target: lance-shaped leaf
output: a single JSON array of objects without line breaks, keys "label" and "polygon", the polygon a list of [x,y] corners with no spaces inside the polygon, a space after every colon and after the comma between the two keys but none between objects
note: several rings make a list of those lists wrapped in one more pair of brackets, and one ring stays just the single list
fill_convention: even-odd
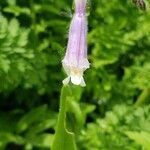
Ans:
[{"label": "lance-shaped leaf", "polygon": [[68,131],[66,127],[66,112],[67,100],[69,99],[70,93],[71,92],[68,86],[64,86],[62,89],[61,93],[60,104],[60,109],[58,119],[56,130],[55,136],[54,139],[51,150],[76,150],[75,140],[74,137],[74,133]]}]

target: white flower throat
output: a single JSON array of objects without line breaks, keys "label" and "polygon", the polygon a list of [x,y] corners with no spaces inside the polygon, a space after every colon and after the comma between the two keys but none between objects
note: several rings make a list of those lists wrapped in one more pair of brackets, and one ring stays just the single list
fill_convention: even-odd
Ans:
[{"label": "white flower throat", "polygon": [[71,67],[67,68],[67,69],[69,72],[68,73],[68,77],[67,78],[63,80],[63,84],[68,84],[70,81],[70,79],[72,83],[76,85],[85,86],[86,86],[86,85],[84,81],[83,74],[83,69],[76,68],[74,67],[69,68]]}]

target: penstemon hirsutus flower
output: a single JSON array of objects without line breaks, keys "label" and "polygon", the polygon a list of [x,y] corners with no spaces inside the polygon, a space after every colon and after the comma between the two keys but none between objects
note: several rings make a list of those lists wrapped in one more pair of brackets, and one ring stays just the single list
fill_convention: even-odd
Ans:
[{"label": "penstemon hirsutus flower", "polygon": [[84,86],[86,85],[84,81],[83,74],[86,69],[89,68],[89,63],[87,59],[87,44],[86,40],[87,36],[87,27],[86,8],[86,4],[87,0],[75,0],[75,12],[72,19],[70,26],[69,32],[69,36],[67,48],[65,56],[62,62],[63,67],[68,77],[65,79],[63,81],[64,84],[67,84],[71,81],[73,84],[78,85]]}]

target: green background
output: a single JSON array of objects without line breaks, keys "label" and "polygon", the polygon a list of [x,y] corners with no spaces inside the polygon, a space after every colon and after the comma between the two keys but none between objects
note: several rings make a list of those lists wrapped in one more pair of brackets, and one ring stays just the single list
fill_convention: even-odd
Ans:
[{"label": "green background", "polygon": [[[88,35],[88,55],[91,66],[84,75],[87,86],[83,88],[71,86],[73,92],[75,96],[70,97],[71,100],[67,112],[68,128],[75,133],[76,144],[79,150],[150,150],[150,104],[149,106],[150,95],[150,13],[149,9],[143,12],[134,6],[130,0],[92,0],[88,2],[87,8],[88,24],[89,28]],[[71,0],[0,0],[0,150],[49,150],[53,139],[58,113],[60,92],[62,85],[62,81],[66,76],[62,68],[61,64],[66,48],[69,25],[74,9],[74,7]]]}]

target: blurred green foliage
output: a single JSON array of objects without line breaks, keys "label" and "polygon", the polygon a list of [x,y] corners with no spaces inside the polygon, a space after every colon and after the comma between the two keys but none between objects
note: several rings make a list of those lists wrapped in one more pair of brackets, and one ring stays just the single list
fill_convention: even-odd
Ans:
[{"label": "blurred green foliage", "polygon": [[[108,0],[90,0],[88,6],[89,32],[88,40],[89,46],[89,59],[91,63],[91,68],[85,74],[85,78],[87,85],[84,89],[72,86],[75,97],[71,97],[68,105],[67,116],[68,128],[76,133],[76,139],[78,150],[137,150],[150,149],[150,143],[149,139],[150,135],[150,119],[149,115],[150,111],[150,51],[150,11],[143,12],[137,9],[130,1]],[[65,76],[62,70],[61,61],[64,55],[67,41],[67,34],[69,25],[73,11],[72,1],[68,0],[64,1],[56,0],[0,0],[0,150],[48,150],[52,143],[58,112],[60,90],[62,86],[61,82]]]}]

